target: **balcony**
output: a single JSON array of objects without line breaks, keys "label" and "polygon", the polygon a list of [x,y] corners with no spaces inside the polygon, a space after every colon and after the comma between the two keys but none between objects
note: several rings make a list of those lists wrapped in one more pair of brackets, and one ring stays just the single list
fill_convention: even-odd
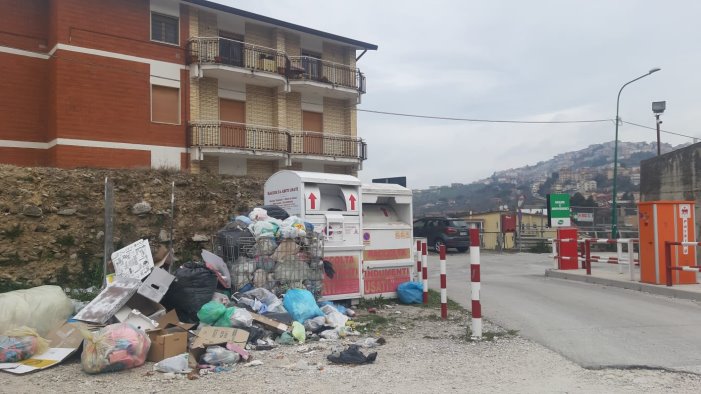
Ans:
[{"label": "balcony", "polygon": [[357,98],[366,92],[366,80],[364,74],[355,68],[342,64],[307,56],[288,57],[285,53],[273,49],[222,37],[195,37],[188,40],[187,63],[198,65],[200,69],[195,69],[201,76],[247,83],[253,83],[267,87],[288,86],[292,91],[313,93],[341,99]]},{"label": "balcony", "polygon": [[285,54],[274,49],[234,40],[220,37],[195,37],[188,40],[187,64],[197,64],[201,70],[201,76],[247,83],[251,83],[251,79],[255,79],[255,84],[269,87],[284,86],[287,80],[286,75],[289,68],[289,60]]},{"label": "balcony", "polygon": [[192,122],[189,126],[189,146],[201,148],[202,152],[232,153],[230,154],[283,156],[288,159],[329,160],[354,163],[361,162],[367,159],[367,144],[360,138],[342,135],[320,133],[316,132],[294,131],[283,129],[229,122]]},{"label": "balcony", "polygon": [[341,64],[306,56],[289,57],[290,65],[289,76],[288,80],[292,90],[301,92],[321,89],[325,91],[324,95],[343,99],[356,97],[360,94],[364,94],[366,90],[366,83],[364,74],[357,69]]}]

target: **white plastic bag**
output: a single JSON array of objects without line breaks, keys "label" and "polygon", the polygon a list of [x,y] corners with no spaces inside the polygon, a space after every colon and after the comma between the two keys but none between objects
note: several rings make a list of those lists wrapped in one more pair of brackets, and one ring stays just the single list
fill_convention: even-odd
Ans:
[{"label": "white plastic bag", "polygon": [[192,371],[189,367],[189,353],[184,353],[179,355],[167,358],[159,362],[154,365],[154,370],[159,372],[168,373],[188,373]]},{"label": "white plastic bag", "polygon": [[236,308],[234,312],[230,318],[230,320],[232,327],[243,328],[251,327],[253,322],[253,318],[250,312],[245,309],[241,308]]},{"label": "white plastic bag", "polygon": [[28,289],[12,291],[0,294],[0,334],[10,329],[25,326],[35,329],[42,336],[46,336],[51,330],[64,322],[75,310],[70,300],[59,286],[45,285]]},{"label": "white plastic bag", "polygon": [[248,217],[253,221],[260,221],[268,219],[267,210],[260,208],[255,208],[250,212]]},{"label": "white plastic bag", "polygon": [[340,313],[337,309],[330,305],[325,305],[320,309],[325,313],[327,325],[331,326],[335,328],[344,327],[349,319],[346,315]]}]

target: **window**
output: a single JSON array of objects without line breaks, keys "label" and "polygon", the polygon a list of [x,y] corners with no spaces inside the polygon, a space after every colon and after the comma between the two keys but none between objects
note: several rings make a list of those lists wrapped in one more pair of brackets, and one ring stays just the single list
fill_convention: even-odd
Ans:
[{"label": "window", "polygon": [[180,124],[180,110],[179,89],[175,88],[155,85],[152,85],[151,104],[151,118],[152,122],[175,124]]},{"label": "window", "polygon": [[155,13],[151,13],[151,39],[154,41],[158,41],[178,45],[179,43],[178,22],[178,18]]}]

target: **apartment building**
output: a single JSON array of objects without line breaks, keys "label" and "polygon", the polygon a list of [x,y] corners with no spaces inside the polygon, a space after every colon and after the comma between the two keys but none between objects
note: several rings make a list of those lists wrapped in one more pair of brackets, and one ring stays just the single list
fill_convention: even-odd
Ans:
[{"label": "apartment building", "polygon": [[203,0],[0,0],[0,63],[5,74],[0,79],[0,163],[33,166],[126,168],[133,167],[167,167],[196,172],[206,170],[224,174],[266,176],[283,168],[354,174],[367,157],[367,145],[358,135],[355,109],[366,89],[365,76],[355,64],[369,50],[376,50],[378,46]]}]

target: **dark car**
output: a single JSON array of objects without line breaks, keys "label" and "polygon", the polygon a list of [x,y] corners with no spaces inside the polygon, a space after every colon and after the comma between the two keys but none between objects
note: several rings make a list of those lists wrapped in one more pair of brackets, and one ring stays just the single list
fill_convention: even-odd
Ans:
[{"label": "dark car", "polygon": [[422,237],[427,239],[427,243],[438,252],[440,245],[444,245],[448,248],[454,248],[461,252],[466,252],[469,248],[470,243],[468,225],[464,220],[444,217],[427,217],[414,221],[413,226],[413,231],[414,237]]}]

